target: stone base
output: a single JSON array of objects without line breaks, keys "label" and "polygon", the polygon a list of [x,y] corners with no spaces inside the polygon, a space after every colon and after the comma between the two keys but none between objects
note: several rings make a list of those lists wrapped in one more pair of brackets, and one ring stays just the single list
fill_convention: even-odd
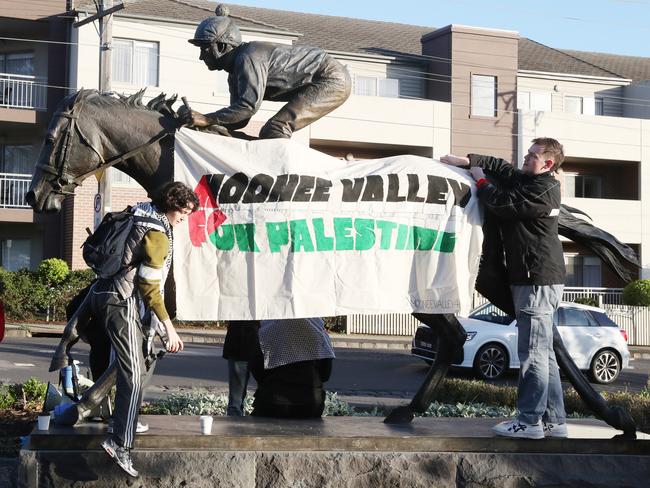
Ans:
[{"label": "stone base", "polygon": [[151,425],[149,433],[138,436],[133,454],[135,467],[141,472],[138,479],[128,478],[99,447],[105,427],[90,425],[78,428],[54,429],[44,433],[33,432],[29,448],[21,452],[20,486],[29,487],[173,487],[306,487],[490,487],[499,488],[542,487],[646,487],[650,476],[650,440],[614,440],[603,437],[614,433],[598,421],[572,421],[569,431],[572,438],[582,433],[582,438],[533,440],[517,440],[492,437],[489,429],[496,421],[489,419],[417,419],[407,426],[388,426],[379,418],[337,417],[314,421],[288,421],[247,418],[215,418],[212,435],[200,436],[197,417],[147,417],[140,420]]}]

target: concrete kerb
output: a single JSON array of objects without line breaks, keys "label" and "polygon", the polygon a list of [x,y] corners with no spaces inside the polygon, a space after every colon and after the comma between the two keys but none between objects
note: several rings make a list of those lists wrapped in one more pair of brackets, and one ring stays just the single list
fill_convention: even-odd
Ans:
[{"label": "concrete kerb", "polygon": [[[350,334],[342,334],[330,333],[334,347],[342,348],[395,350],[400,351],[410,351],[412,338],[408,336],[389,336]],[[6,337],[58,336],[63,332],[63,325],[57,324],[7,324],[5,333]],[[220,345],[224,342],[226,331],[222,329],[189,329],[177,328],[182,340],[187,343],[214,344]],[[634,359],[650,359],[650,346],[636,346],[629,346],[630,355]]]},{"label": "concrete kerb", "polygon": [[[390,336],[352,335],[340,334],[330,334],[334,347],[343,348],[375,349],[409,351],[411,346],[411,337],[403,336]],[[6,337],[24,337],[53,336],[62,335],[63,325],[55,324],[6,324]],[[224,343],[226,333],[225,329],[188,329],[178,328],[177,330],[182,340],[186,343],[215,344],[219,345]]]}]

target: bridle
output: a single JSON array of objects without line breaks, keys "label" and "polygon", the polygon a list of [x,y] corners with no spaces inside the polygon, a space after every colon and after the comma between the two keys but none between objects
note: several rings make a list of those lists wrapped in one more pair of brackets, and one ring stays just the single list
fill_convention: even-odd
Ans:
[{"label": "bridle", "polygon": [[[101,153],[96,149],[82,130],[78,122],[84,100],[76,101],[81,92],[77,92],[69,110],[57,112],[53,117],[64,117],[70,120],[64,135],[64,142],[59,157],[54,166],[47,164],[37,164],[38,169],[55,177],[47,181],[52,188],[51,192],[66,195],[71,195],[75,192],[64,189],[72,185],[76,188],[88,177],[126,160],[136,155],[151,145],[174,133],[176,129],[164,129],[144,143],[128,151],[105,160]],[[100,165],[96,168],[76,176],[70,174],[68,169],[72,137],[75,132],[78,136],[79,140],[99,157]]]}]

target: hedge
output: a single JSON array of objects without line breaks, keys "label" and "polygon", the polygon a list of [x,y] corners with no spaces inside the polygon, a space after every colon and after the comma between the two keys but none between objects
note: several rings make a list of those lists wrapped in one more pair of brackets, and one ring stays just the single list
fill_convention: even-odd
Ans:
[{"label": "hedge", "polygon": [[0,299],[4,303],[7,320],[22,321],[49,319],[55,321],[65,320],[65,307],[74,296],[94,279],[94,273],[90,270],[81,270],[69,271],[66,263],[59,259],[54,258],[43,261],[36,272],[25,269],[13,272],[0,268]]}]

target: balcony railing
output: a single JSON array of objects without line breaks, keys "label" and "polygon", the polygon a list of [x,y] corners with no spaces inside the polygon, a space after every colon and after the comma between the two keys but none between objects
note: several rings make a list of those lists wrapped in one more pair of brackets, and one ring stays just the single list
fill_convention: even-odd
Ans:
[{"label": "balcony railing", "polygon": [[0,173],[0,208],[30,208],[30,207],[25,200],[25,196],[28,191],[32,177],[28,174]]},{"label": "balcony railing", "polygon": [[46,110],[46,89],[47,79],[39,77],[2,73],[0,73],[0,107],[42,110]]}]

